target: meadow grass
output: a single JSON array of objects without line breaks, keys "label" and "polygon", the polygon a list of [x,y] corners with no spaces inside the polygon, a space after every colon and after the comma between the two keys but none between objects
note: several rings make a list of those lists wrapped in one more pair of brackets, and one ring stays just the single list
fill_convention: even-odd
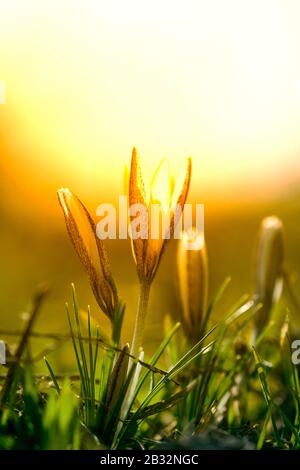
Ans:
[{"label": "meadow grass", "polygon": [[[292,349],[288,321],[277,315],[273,324],[267,326],[252,345],[247,339],[253,329],[255,315],[259,314],[260,306],[244,295],[225,315],[222,321],[214,322],[213,315],[215,306],[222,303],[222,296],[230,280],[226,280],[207,309],[202,336],[192,347],[183,333],[180,323],[170,322],[164,339],[151,358],[145,358],[142,350],[137,357],[132,356],[128,345],[122,346],[120,336],[125,307],[120,305],[119,324],[111,339],[105,338],[98,326],[94,325],[89,310],[86,318],[80,317],[76,288],[72,285],[72,303],[66,307],[70,333],[79,380],[58,374],[52,366],[50,356],[44,359],[49,372],[48,376],[41,377],[34,374],[35,363],[30,355],[30,342],[34,320],[43,301],[44,291],[34,296],[31,316],[20,340],[17,352],[3,368],[1,398],[0,445],[2,449],[124,449],[179,448],[231,448],[262,449],[267,448],[300,449],[300,389],[298,367],[291,362]],[[286,309],[285,301],[276,307],[280,312]]]},{"label": "meadow grass", "polygon": [[[243,295],[229,308],[223,308],[223,297],[231,278],[226,278],[217,292],[208,296],[208,263],[204,233],[185,233],[178,245],[177,271],[181,301],[180,323],[169,316],[160,323],[165,326],[164,338],[150,358],[143,348],[143,332],[153,280],[158,269],[166,240],[134,240],[132,244],[140,289],[134,331],[131,344],[123,344],[122,335],[126,322],[126,306],[120,298],[112,273],[104,242],[96,236],[94,221],[81,201],[66,188],[59,191],[59,200],[64,213],[67,229],[74,247],[88,275],[94,297],[111,324],[110,335],[104,334],[89,306],[83,313],[73,284],[70,302],[66,304],[66,317],[70,333],[59,339],[72,342],[75,374],[62,374],[52,362],[51,353],[33,356],[31,350],[32,337],[44,338],[35,332],[34,324],[47,295],[47,286],[41,286],[33,296],[31,309],[14,355],[8,346],[7,363],[1,367],[0,412],[0,449],[234,449],[300,449],[300,391],[299,368],[292,359],[295,352],[293,347],[294,329],[289,317],[292,310],[299,313],[299,305],[285,264],[282,222],[274,216],[263,219],[258,237],[256,263],[256,285],[252,295]],[[137,154],[134,148],[130,173],[129,198],[134,203],[149,203],[158,190],[156,183],[163,166],[157,167],[147,200]],[[185,178],[174,200],[172,193],[174,186],[169,180],[168,211],[172,212],[171,199],[183,206],[187,196],[191,173],[191,160],[187,161]],[[35,364],[43,360],[48,373],[42,376],[35,374]],[[216,320],[216,306],[221,313]],[[191,250],[183,248],[186,241]]]}]

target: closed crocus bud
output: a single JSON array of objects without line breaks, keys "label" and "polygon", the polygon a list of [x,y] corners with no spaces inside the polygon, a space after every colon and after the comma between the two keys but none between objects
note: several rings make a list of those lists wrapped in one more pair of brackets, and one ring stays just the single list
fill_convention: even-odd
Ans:
[{"label": "closed crocus bud", "polygon": [[101,309],[109,318],[113,324],[118,299],[117,290],[111,272],[108,257],[102,240],[97,237],[95,224],[88,211],[79,199],[68,188],[61,188],[58,192],[59,201],[64,213],[65,220],[68,232],[75,249],[89,276],[91,286],[95,297]]},{"label": "closed crocus bud", "polygon": [[278,301],[281,295],[283,280],[284,246],[283,235],[283,225],[281,220],[275,216],[271,216],[264,218],[261,224],[256,255],[256,293],[255,295],[257,303],[263,304],[255,316],[256,333],[260,333],[269,321],[272,308]]},{"label": "closed crocus bud", "polygon": [[195,229],[188,232],[184,232],[178,245],[177,260],[177,266],[180,296],[182,309],[182,322],[183,328],[187,337],[191,342],[195,343],[199,341],[206,312],[207,307],[208,287],[208,268],[206,247],[203,233]]}]

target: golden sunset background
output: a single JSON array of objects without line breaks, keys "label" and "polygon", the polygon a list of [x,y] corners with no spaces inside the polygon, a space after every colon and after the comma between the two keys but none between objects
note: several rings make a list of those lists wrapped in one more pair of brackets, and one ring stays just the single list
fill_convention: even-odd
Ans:
[{"label": "golden sunset background", "polygon": [[[6,104],[0,105],[1,213],[1,262],[0,317],[1,327],[17,329],[21,326],[19,314],[24,311],[34,286],[45,279],[53,288],[36,327],[40,331],[67,331],[64,302],[70,299],[70,281],[75,282],[82,308],[90,305],[107,328],[107,321],[97,309],[84,272],[67,236],[62,214],[57,202],[56,189],[66,185],[82,199],[93,216],[100,202],[116,203],[123,190],[123,165],[129,162],[132,146],[137,147],[150,173],[162,157],[169,157],[175,171],[181,159],[189,155],[193,158],[192,183],[188,202],[205,203],[205,230],[209,257],[211,298],[226,275],[232,275],[232,282],[224,299],[225,306],[253,288],[253,252],[257,230],[262,217],[274,213],[282,218],[285,228],[288,267],[296,276],[300,271],[300,163],[300,4],[298,0],[209,1],[116,1],[0,0],[0,79],[5,83]],[[145,338],[145,345],[162,337],[162,318],[167,312],[178,313],[174,254],[176,247],[174,241],[167,249],[153,288]],[[108,246],[115,278],[121,295],[127,304],[125,337],[130,338],[136,305],[137,283],[129,242],[110,241]],[[62,365],[66,359],[60,348],[56,355]]]}]

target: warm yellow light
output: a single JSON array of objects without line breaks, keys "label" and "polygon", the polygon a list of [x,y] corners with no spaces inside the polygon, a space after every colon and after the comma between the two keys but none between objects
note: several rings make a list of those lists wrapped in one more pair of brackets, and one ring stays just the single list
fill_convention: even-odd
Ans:
[{"label": "warm yellow light", "polygon": [[183,250],[187,250],[198,251],[203,249],[205,242],[204,238],[204,234],[203,232],[199,232],[197,229],[193,228],[188,231],[183,232],[182,237],[182,242],[181,242]]},{"label": "warm yellow light", "polygon": [[300,146],[299,122],[300,118],[299,85],[300,81],[299,30],[300,1],[254,0],[248,3],[237,0],[187,1],[155,0],[150,3],[136,0],[103,2],[94,0],[63,1],[7,0],[1,3],[0,52],[0,78],[6,82],[7,97],[6,112],[12,125],[18,150],[15,160],[6,163],[32,176],[47,181],[53,177],[60,181],[54,184],[75,184],[76,189],[92,193],[118,190],[122,193],[122,167],[133,145],[137,145],[144,156],[156,164],[162,156],[170,157],[177,162],[185,155],[193,155],[194,166],[192,191],[228,187],[240,181],[250,184],[266,184],[267,180],[290,178],[297,163]]}]

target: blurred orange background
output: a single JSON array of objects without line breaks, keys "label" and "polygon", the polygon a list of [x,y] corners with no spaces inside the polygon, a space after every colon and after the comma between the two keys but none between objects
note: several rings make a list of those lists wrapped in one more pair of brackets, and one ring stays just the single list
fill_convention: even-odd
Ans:
[{"label": "blurred orange background", "polygon": [[[261,217],[274,213],[282,217],[286,230],[287,262],[292,272],[299,272],[300,262],[299,198],[300,106],[300,4],[297,0],[209,1],[98,1],[2,0],[0,6],[0,78],[6,86],[6,104],[0,105],[1,217],[1,259],[0,320],[3,327],[16,328],[20,326],[19,313],[24,310],[34,286],[41,280],[49,280],[53,289],[36,328],[42,331],[67,331],[64,302],[70,299],[70,282],[75,281],[83,308],[89,303],[97,310],[86,277],[67,237],[61,212],[57,204],[56,189],[66,185],[81,197],[94,216],[97,205],[103,202],[116,203],[119,195],[123,193],[123,167],[129,160],[132,146],[137,146],[150,171],[162,157],[169,157],[175,170],[182,157],[193,156],[193,173],[189,202],[205,203],[205,227],[210,263],[211,297],[226,275],[232,275],[232,283],[224,303],[228,304],[245,292],[251,292],[253,273],[253,246]],[[167,312],[177,312],[174,252],[176,243],[170,243],[153,289],[145,343],[161,338],[161,318]],[[129,242],[109,241],[109,249],[115,276],[122,296],[128,305],[126,336],[130,337],[136,305],[136,277]],[[61,354],[56,359],[65,363]]]}]

